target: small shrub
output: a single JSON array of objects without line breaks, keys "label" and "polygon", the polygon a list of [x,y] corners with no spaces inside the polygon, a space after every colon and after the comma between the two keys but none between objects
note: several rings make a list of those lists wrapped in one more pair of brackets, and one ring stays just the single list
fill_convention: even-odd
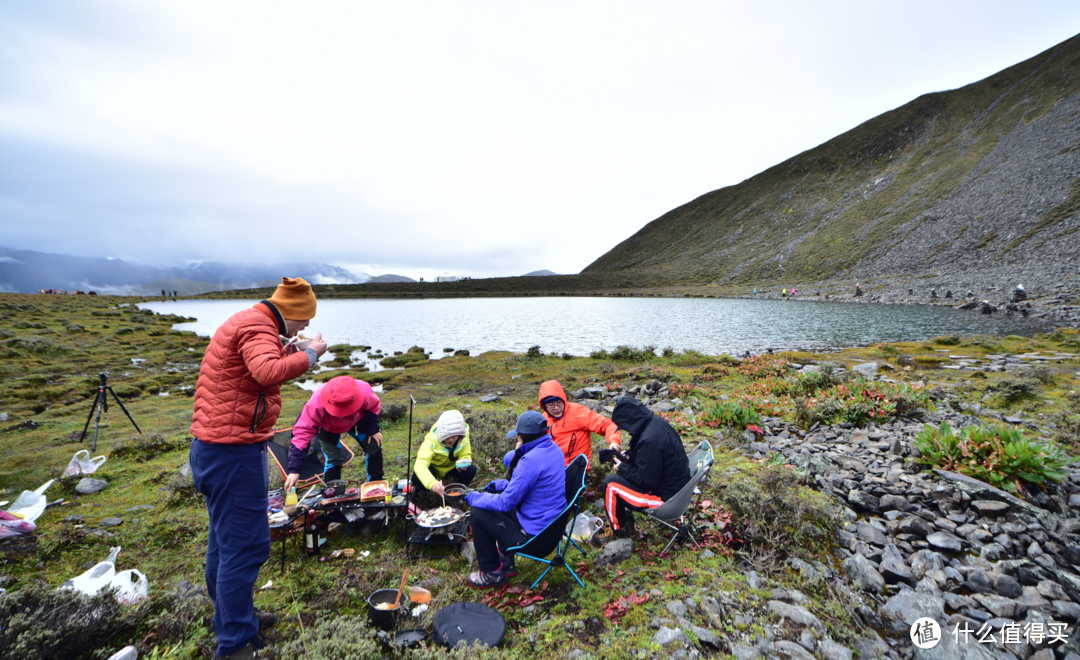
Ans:
[{"label": "small shrub", "polygon": [[458,349],[453,354],[454,357],[462,357],[462,356],[466,357],[470,356],[469,350],[465,349]]},{"label": "small shrub", "polygon": [[705,406],[699,418],[701,424],[714,428],[721,426],[730,426],[741,429],[751,424],[760,425],[760,417],[754,409],[739,402],[721,401],[715,401]]},{"label": "small shrub", "polygon": [[782,465],[763,465],[741,470],[737,477],[720,480],[716,486],[719,500],[732,515],[744,544],[744,550],[760,561],[776,560],[798,555],[805,556],[832,535],[831,531],[839,522],[828,496],[802,485],[800,475],[790,468]]},{"label": "small shrub", "polygon": [[597,350],[590,353],[589,357],[593,359],[609,359],[610,355],[606,350],[601,348]]},{"label": "small shrub", "polygon": [[761,354],[744,359],[737,369],[740,373],[752,379],[767,378],[765,377],[783,375],[786,362],[784,359],[771,354]]},{"label": "small shrub", "polygon": [[444,348],[443,351],[445,353],[453,353],[455,349],[451,348]]},{"label": "small shrub", "polygon": [[529,348],[526,353],[526,359],[537,359],[543,356],[539,345],[534,345]]},{"label": "small shrub", "polygon": [[1032,378],[1021,378],[1007,377],[995,384],[990,388],[1000,396],[1008,403],[1013,403],[1025,398],[1033,397],[1038,391],[1038,389],[1041,384],[1039,380]]},{"label": "small shrub", "polygon": [[598,373],[605,375],[609,374],[614,373],[615,369],[614,365],[610,363],[602,363],[597,366]]},{"label": "small shrub", "polygon": [[566,352],[562,353],[561,358],[565,360],[570,360],[574,358],[573,354],[565,353]]},{"label": "small shrub", "polygon": [[842,383],[846,381],[850,375],[839,371],[839,365],[832,362],[824,362],[818,365],[818,369],[797,374],[789,388],[789,392],[794,395],[812,396],[821,391]]},{"label": "small shrub", "polygon": [[986,428],[971,426],[965,427],[958,436],[945,421],[938,429],[927,426],[916,438],[916,444],[921,455],[920,461],[933,467],[962,473],[1014,493],[1023,493],[1022,481],[1034,484],[1042,484],[1047,480],[1060,484],[1068,473],[1067,469],[1075,460],[1055,444],[1032,441],[1018,430],[1000,425]]},{"label": "small shrub", "polygon": [[414,346],[404,353],[396,352],[394,356],[382,358],[379,364],[385,368],[392,368],[408,366],[411,363],[419,363],[426,362],[430,357],[425,353],[423,348]]},{"label": "small shrub", "polygon": [[352,352],[358,349],[348,344],[334,344],[336,345],[329,346],[327,350],[330,352],[337,354],[351,355]]},{"label": "small shrub", "polygon": [[879,344],[875,346],[877,350],[881,355],[892,356],[899,355],[900,351],[898,347],[886,344]]},{"label": "small shrub", "polygon": [[189,449],[191,442],[191,438],[170,437],[154,432],[132,436],[118,444],[110,453],[112,458],[133,458],[137,460],[151,458],[164,453]]},{"label": "small shrub", "polygon": [[947,346],[959,345],[962,339],[959,334],[949,334],[935,337],[930,340],[930,343]]},{"label": "small shrub", "polygon": [[403,403],[386,403],[381,406],[380,415],[381,421],[392,423],[405,418],[408,413],[408,406]]},{"label": "small shrub", "polygon": [[715,358],[691,349],[687,349],[671,358],[671,364],[677,366],[692,367],[707,364],[711,364],[716,362]]},{"label": "small shrub", "polygon": [[610,352],[610,359],[632,362],[645,362],[655,359],[655,347],[647,346],[639,350],[627,345],[620,345]]},{"label": "small shrub", "polygon": [[369,658],[383,657],[384,653],[372,630],[367,623],[366,616],[344,616],[323,620],[312,629],[307,630],[304,635],[294,640],[284,648],[284,657],[295,658],[299,660],[339,660],[346,657]]},{"label": "small shrub", "polygon": [[662,348],[662,357],[673,357],[677,352],[675,348],[670,346]]},{"label": "small shrub", "polygon": [[1025,365],[1015,371],[1016,376],[1026,379],[1035,379],[1046,385],[1052,384],[1054,377],[1054,371],[1049,366],[1043,365]]},{"label": "small shrub", "polygon": [[928,396],[925,391],[913,389],[904,383],[892,384],[879,381],[869,382],[859,378],[849,383],[836,385],[813,396],[802,398],[796,402],[796,421],[801,425],[811,425],[816,422],[827,424],[849,423],[863,425],[869,422],[883,422],[892,417],[909,415],[928,404]]},{"label": "small shrub", "polygon": [[6,658],[33,658],[50,659],[75,658],[88,655],[96,650],[109,646],[112,639],[122,632],[131,632],[147,610],[139,605],[126,611],[107,589],[92,597],[72,590],[55,590],[43,582],[31,585],[0,599],[0,655]]}]

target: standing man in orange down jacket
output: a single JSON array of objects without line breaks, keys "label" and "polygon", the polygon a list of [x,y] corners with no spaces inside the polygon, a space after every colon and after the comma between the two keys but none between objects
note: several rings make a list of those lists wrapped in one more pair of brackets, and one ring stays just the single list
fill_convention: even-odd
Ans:
[{"label": "standing man in orange down jacket", "polygon": [[619,429],[611,420],[596,413],[585,406],[567,401],[567,397],[560,383],[554,379],[541,384],[538,397],[540,406],[549,423],[552,439],[564,453],[566,466],[579,454],[585,454],[592,466],[592,433],[603,435],[608,446],[613,449],[618,449],[620,445]]},{"label": "standing man in orange down jacket", "polygon": [[253,586],[270,551],[270,537],[266,508],[269,482],[266,447],[281,408],[280,384],[304,374],[328,348],[320,335],[302,352],[283,344],[281,337],[290,338],[306,327],[316,312],[316,300],[309,284],[302,279],[283,278],[272,297],[230,317],[215,333],[207,348],[197,382],[191,431],[194,436],[189,457],[194,485],[206,498],[209,528],[205,575],[208,593],[215,606],[214,629],[219,641],[215,658],[252,659],[263,645],[257,636],[263,617],[257,617],[253,604]]}]

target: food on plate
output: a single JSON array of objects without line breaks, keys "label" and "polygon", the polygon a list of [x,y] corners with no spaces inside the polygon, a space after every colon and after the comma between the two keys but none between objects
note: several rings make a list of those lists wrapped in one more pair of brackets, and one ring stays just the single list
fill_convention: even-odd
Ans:
[{"label": "food on plate", "polygon": [[386,495],[386,489],[380,486],[376,486],[366,491],[366,497],[382,497]]},{"label": "food on plate", "polygon": [[441,507],[420,513],[416,518],[418,523],[425,526],[437,526],[454,522],[457,516],[457,511],[451,507]]},{"label": "food on plate", "polygon": [[332,498],[336,496],[337,492],[333,487],[329,487],[324,490],[323,494],[325,498]]}]

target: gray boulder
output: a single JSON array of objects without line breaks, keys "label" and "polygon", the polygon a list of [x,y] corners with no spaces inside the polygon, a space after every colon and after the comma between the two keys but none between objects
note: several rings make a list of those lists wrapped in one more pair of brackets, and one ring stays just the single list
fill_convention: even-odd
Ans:
[{"label": "gray boulder", "polygon": [[907,632],[916,620],[923,617],[929,617],[935,620],[944,620],[944,611],[941,598],[926,594],[908,590],[904,590],[889,599],[883,607],[884,611],[892,618],[892,628],[897,632]]},{"label": "gray boulder", "polygon": [[854,555],[842,561],[840,565],[842,569],[856,587],[865,591],[877,591],[883,588],[885,584],[885,580],[871,562],[865,557],[859,554]]},{"label": "gray boulder", "polygon": [[896,545],[892,544],[886,544],[880,566],[880,570],[885,579],[890,582],[902,581],[912,585],[915,581],[914,576],[911,570],[906,564],[902,555]]},{"label": "gray boulder", "polygon": [[826,638],[818,643],[818,651],[824,660],[852,660],[853,654],[851,650],[843,646],[828,638]]},{"label": "gray boulder", "polygon": [[625,539],[617,539],[607,543],[594,561],[594,566],[599,567],[607,565],[613,565],[626,560],[632,555],[633,547],[633,543],[632,539],[627,538]]},{"label": "gray boulder", "polygon": [[775,600],[771,600],[766,603],[769,611],[775,614],[782,619],[786,618],[796,624],[812,628],[819,631],[824,631],[824,627],[820,620],[814,615],[804,608],[798,605],[794,605]]},{"label": "gray boulder", "polygon": [[108,486],[108,482],[103,480],[89,477],[85,477],[76,484],[76,492],[81,495],[88,495],[97,493],[103,490]]},{"label": "gray boulder", "polygon": [[662,627],[652,636],[652,643],[666,647],[676,643],[685,644],[689,643],[689,639],[681,629]]},{"label": "gray boulder", "polygon": [[852,367],[852,371],[857,373],[870,380],[874,380],[877,376],[879,367],[878,363],[874,362],[869,362],[867,363],[859,364]]},{"label": "gray boulder", "polygon": [[793,660],[816,660],[812,654],[796,642],[782,640],[774,643],[774,650],[778,652],[782,657],[789,658]]}]

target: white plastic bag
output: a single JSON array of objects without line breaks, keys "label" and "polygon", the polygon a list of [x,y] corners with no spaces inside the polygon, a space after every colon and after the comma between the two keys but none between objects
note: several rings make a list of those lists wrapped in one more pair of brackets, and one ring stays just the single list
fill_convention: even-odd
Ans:
[{"label": "white plastic bag", "polygon": [[33,532],[36,527],[34,523],[19,518],[5,511],[0,511],[0,538],[15,536],[25,535]]},{"label": "white plastic bag", "polygon": [[604,527],[605,523],[603,519],[587,511],[579,514],[572,522],[572,527],[568,526],[568,531],[570,531],[570,538],[577,542],[582,542],[590,540],[595,533]]},{"label": "white plastic bag", "polygon": [[44,493],[55,480],[50,480],[34,491],[24,491],[9,508],[8,512],[21,518],[29,522],[34,522],[44,511],[47,504],[47,500]]},{"label": "white plastic bag", "polygon": [[103,455],[91,459],[89,451],[85,449],[75,453],[64,472],[63,476],[75,476],[92,474],[108,459]]},{"label": "white plastic bag", "polygon": [[58,589],[73,589],[89,595],[93,595],[111,584],[116,575],[115,564],[116,558],[121,550],[120,546],[112,548],[107,558],[82,574],[63,583]]},{"label": "white plastic bag", "polygon": [[115,574],[110,586],[116,587],[116,598],[119,603],[126,605],[135,603],[147,597],[148,593],[148,581],[145,575],[136,569],[129,569]]}]

